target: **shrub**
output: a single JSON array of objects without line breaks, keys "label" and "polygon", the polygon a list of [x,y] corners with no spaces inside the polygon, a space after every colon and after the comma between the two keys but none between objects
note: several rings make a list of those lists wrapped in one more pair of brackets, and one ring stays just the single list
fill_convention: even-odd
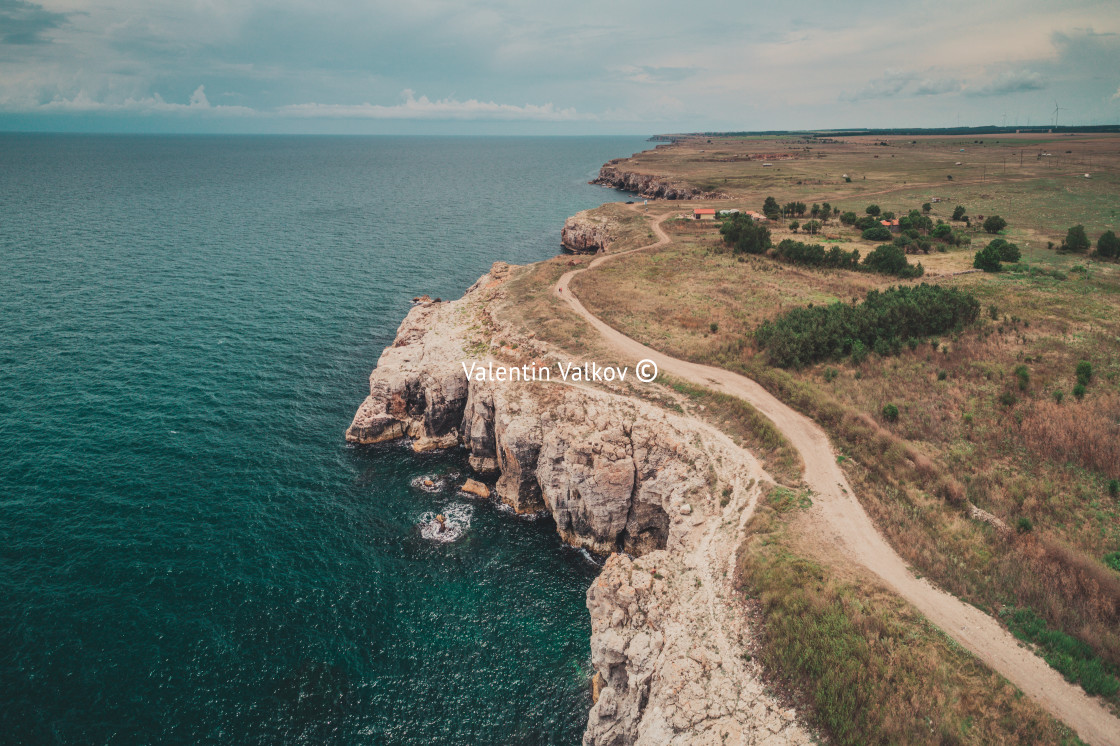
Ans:
[{"label": "shrub", "polygon": [[998,398],[999,403],[1006,407],[1010,407],[1017,403],[1018,399],[1011,391],[1002,392]]},{"label": "shrub", "polygon": [[834,368],[830,367],[825,369],[823,376],[826,382],[831,382],[837,378],[839,372]]},{"label": "shrub", "polygon": [[1064,398],[1064,393],[1059,390],[1055,390],[1052,395],[1056,403],[1060,405]]},{"label": "shrub", "polygon": [[996,234],[1005,229],[1008,225],[1006,220],[997,215],[992,215],[985,219],[982,227],[984,231],[990,234]]},{"label": "shrub", "polygon": [[948,375],[947,371],[941,369],[938,373],[937,378],[939,381],[943,381],[947,379]]},{"label": "shrub", "polygon": [[1021,257],[1021,253],[1017,245],[1009,242],[1002,238],[992,239],[987,248],[995,247],[998,252],[1001,261],[1006,262],[1018,262]]},{"label": "shrub", "polygon": [[774,197],[769,196],[765,199],[762,210],[764,215],[771,219],[779,217],[781,213],[781,209],[778,203]]},{"label": "shrub", "polygon": [[881,291],[870,291],[862,304],[835,303],[830,305],[793,309],[775,319],[762,323],[755,333],[756,342],[766,351],[770,363],[782,367],[797,367],[826,359],[839,359],[850,354],[853,364],[862,362],[871,348],[882,338],[891,350],[904,339],[915,337],[925,338],[958,330],[975,321],[979,314],[980,304],[972,295],[955,288],[923,284],[914,287],[902,287]]},{"label": "shrub", "polygon": [[932,208],[931,204],[927,202],[922,204],[921,209],[924,213],[929,213],[932,209]]},{"label": "shrub", "polygon": [[1120,551],[1105,554],[1104,560],[1105,564],[1117,571],[1120,572]]},{"label": "shrub", "polygon": [[869,270],[877,273],[896,276],[902,278],[910,278],[921,277],[924,273],[924,269],[921,264],[911,266],[907,261],[905,253],[898,247],[891,244],[882,244],[867,255],[863,261],[863,266]]},{"label": "shrub", "polygon": [[1086,392],[1086,387],[1083,383],[1078,383],[1073,388],[1072,392],[1077,399],[1082,399]]},{"label": "shrub", "polygon": [[882,407],[882,415],[885,420],[889,422],[894,422],[898,420],[899,412],[897,406],[892,403],[888,403]]},{"label": "shrub", "polygon": [[1111,479],[1108,484],[1108,492],[1112,497],[1116,497],[1120,496],[1120,480],[1115,479]]},{"label": "shrub", "polygon": [[965,219],[966,215],[966,211],[965,207],[959,205],[955,207],[955,208],[952,214],[951,219],[955,221],[961,221]]},{"label": "shrub", "polygon": [[886,226],[879,225],[872,226],[862,231],[861,237],[865,240],[872,241],[889,241],[893,237],[890,231]]},{"label": "shrub", "polygon": [[788,226],[791,231],[796,232],[800,227],[800,223],[797,221],[791,221]]},{"label": "shrub", "polygon": [[1120,257],[1120,240],[1111,229],[1102,234],[1098,240],[1096,253],[1100,256],[1106,258],[1113,258]]},{"label": "shrub", "polygon": [[736,253],[761,254],[771,247],[770,231],[763,226],[756,223],[748,216],[741,213],[737,213],[727,220],[723,221],[720,231],[725,243],[731,246]]},{"label": "shrub", "polygon": [[827,250],[821,244],[808,244],[790,239],[785,239],[778,244],[775,252],[778,258],[790,263],[816,267],[823,267],[855,270],[859,268],[860,255],[858,250],[846,251],[834,246]]},{"label": "shrub", "polygon": [[877,204],[873,204],[866,207],[866,214],[873,217],[880,215],[880,208]]},{"label": "shrub", "polygon": [[844,177],[845,183],[851,183],[852,180],[850,176],[846,176]]},{"label": "shrub", "polygon": [[853,225],[856,229],[862,231],[877,226],[881,226],[881,223],[875,218],[868,216],[863,216],[857,218]]},{"label": "shrub", "polygon": [[820,231],[822,224],[819,220],[808,220],[803,227],[804,232],[815,235]]},{"label": "shrub", "polygon": [[1076,225],[1068,229],[1066,238],[1063,243],[1059,248],[1060,251],[1079,253],[1085,253],[1091,246],[1083,225]]},{"label": "shrub", "polygon": [[709,326],[710,330],[711,333],[715,333],[718,332],[718,323],[716,322],[711,322]]},{"label": "shrub", "polygon": [[839,218],[841,223],[845,225],[853,225],[856,221],[858,217],[854,212],[849,211],[841,213]]},{"label": "shrub", "polygon": [[1000,257],[1000,253],[998,249],[989,245],[975,254],[973,264],[974,268],[980,269],[986,272],[999,272],[1001,268]]},{"label": "shrub", "polygon": [[1076,376],[1078,383],[1087,386],[1091,379],[1093,372],[1091,362],[1083,360],[1078,363],[1076,370]]},{"label": "shrub", "polygon": [[989,317],[993,320],[999,320],[999,314],[998,307],[993,304],[988,306],[988,311]]},{"label": "shrub", "polygon": [[1024,391],[1029,387],[1030,375],[1029,370],[1026,365],[1018,365],[1014,371],[1018,381],[1019,388]]},{"label": "shrub", "polygon": [[1017,532],[1022,534],[1031,532],[1033,529],[1033,524],[1030,518],[1021,515],[1016,522],[1016,528]]}]

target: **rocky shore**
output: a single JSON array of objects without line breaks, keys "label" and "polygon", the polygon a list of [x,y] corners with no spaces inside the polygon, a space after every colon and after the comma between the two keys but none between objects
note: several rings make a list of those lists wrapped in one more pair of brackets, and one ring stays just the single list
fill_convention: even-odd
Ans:
[{"label": "rocky shore", "polygon": [[503,293],[512,268],[499,262],[458,300],[444,303],[423,299],[413,307],[370,376],[370,391],[345,435],[350,442],[369,444],[409,437],[416,451],[464,446],[476,473],[497,477],[493,497],[522,513],[549,511],[564,542],[610,558],[587,594],[592,623],[593,702],[584,739],[586,746],[622,746],[626,744],[808,742],[793,716],[762,690],[758,668],[741,657],[750,636],[729,579],[743,526],[768,478],[753,458],[716,430],[635,399],[590,387],[542,381],[497,382],[468,379],[464,363],[489,361],[510,351],[491,341],[517,339],[518,362],[543,360],[556,352],[495,318],[490,307]]},{"label": "rocky shore", "polygon": [[648,199],[683,200],[706,199],[726,199],[730,196],[719,192],[710,192],[674,182],[661,176],[623,170],[617,165],[625,159],[615,159],[602,166],[598,175],[591,183],[637,193],[640,197]]},{"label": "rocky shore", "polygon": [[591,254],[608,251],[618,224],[611,219],[597,215],[593,210],[584,210],[567,219],[561,231],[561,244],[564,249],[573,253],[582,254]]}]

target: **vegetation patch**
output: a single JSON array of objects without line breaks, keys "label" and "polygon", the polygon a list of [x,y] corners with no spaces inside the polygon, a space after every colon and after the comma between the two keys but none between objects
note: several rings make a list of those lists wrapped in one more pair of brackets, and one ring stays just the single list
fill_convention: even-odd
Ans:
[{"label": "vegetation patch", "polygon": [[1000,611],[1000,617],[1018,639],[1037,645],[1044,659],[1068,680],[1079,684],[1087,693],[1114,699],[1120,690],[1120,681],[1117,677],[1117,669],[1096,656],[1089,645],[1061,631],[1049,628],[1045,621],[1028,608],[1006,607]]},{"label": "vegetation patch", "polygon": [[960,330],[978,319],[980,304],[973,295],[953,288],[923,284],[916,287],[904,287],[869,292],[862,304],[835,303],[831,305],[794,309],[773,321],[765,322],[755,332],[755,341],[767,353],[770,363],[776,366],[798,368],[824,359],[838,359],[850,356],[857,362],[871,350],[883,355],[899,352],[904,340],[918,339]]}]

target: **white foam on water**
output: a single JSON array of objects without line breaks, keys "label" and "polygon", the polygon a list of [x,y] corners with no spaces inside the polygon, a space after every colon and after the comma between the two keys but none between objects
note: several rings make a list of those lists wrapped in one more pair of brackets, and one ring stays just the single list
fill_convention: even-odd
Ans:
[{"label": "white foam on water", "polygon": [[[442,509],[439,513],[432,511],[424,512],[419,519],[420,536],[427,540],[442,543],[449,543],[455,541],[465,534],[470,527],[472,514],[474,510],[472,506],[464,504],[451,504]],[[442,514],[445,520],[442,526],[436,518],[437,514]]]}]

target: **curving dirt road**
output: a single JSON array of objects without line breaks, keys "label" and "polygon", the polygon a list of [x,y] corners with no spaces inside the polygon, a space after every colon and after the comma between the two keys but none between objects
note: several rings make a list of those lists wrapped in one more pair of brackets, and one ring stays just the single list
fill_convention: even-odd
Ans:
[{"label": "curving dirt road", "polygon": [[804,478],[813,492],[813,511],[824,536],[831,538],[844,555],[868,568],[942,630],[1074,730],[1082,740],[1093,745],[1120,745],[1120,719],[1111,714],[1100,702],[1069,682],[1040,658],[1025,648],[992,617],[914,575],[879,533],[851,490],[824,431],[811,420],[778,400],[755,381],[730,371],[673,358],[627,337],[589,312],[570,291],[571,278],[623,255],[664,245],[671,241],[661,226],[664,216],[651,224],[659,241],[624,253],[600,255],[585,267],[565,273],[555,285],[555,292],[626,358],[654,360],[660,370],[702,386],[737,396],[754,406],[775,424],[800,454],[806,467]]}]

